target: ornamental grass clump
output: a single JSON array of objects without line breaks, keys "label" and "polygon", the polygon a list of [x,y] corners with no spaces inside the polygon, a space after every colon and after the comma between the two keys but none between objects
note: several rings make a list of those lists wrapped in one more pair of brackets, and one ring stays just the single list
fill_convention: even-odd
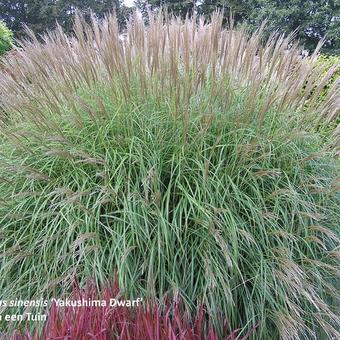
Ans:
[{"label": "ornamental grass clump", "polygon": [[223,313],[232,329],[258,327],[255,339],[303,339],[339,337],[338,297],[339,259],[339,167],[334,154],[334,137],[324,137],[314,128],[338,118],[338,79],[321,102],[317,99],[336,69],[336,65],[325,73],[323,66],[317,63],[318,50],[307,60],[301,56],[292,36],[272,35],[266,43],[262,41],[262,27],[252,35],[233,27],[222,28],[222,14],[216,12],[209,23],[197,17],[183,21],[161,14],[150,14],[148,26],[136,13],[127,23],[126,34],[120,36],[115,16],[109,15],[100,25],[95,19],[87,25],[79,15],[75,20],[74,35],[66,36],[60,28],[46,34],[41,43],[32,33],[17,51],[16,58],[5,57],[4,64],[12,73],[0,75],[1,138],[0,217],[0,283],[1,299],[47,297],[54,292],[65,296],[75,276],[83,281],[91,277],[102,283],[117,270],[120,288],[126,296],[141,296],[146,299],[180,298],[189,312],[201,303],[212,315]]}]

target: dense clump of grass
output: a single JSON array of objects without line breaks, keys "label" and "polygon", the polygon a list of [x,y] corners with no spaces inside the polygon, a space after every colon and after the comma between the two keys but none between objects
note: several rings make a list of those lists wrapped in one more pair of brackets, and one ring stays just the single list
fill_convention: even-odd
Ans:
[{"label": "dense clump of grass", "polygon": [[329,146],[335,142],[312,132],[315,125],[335,118],[337,114],[337,83],[330,89],[324,101],[318,101],[318,96],[334,72],[334,67],[325,74],[322,66],[316,64],[318,50],[308,62],[300,57],[291,37],[272,36],[265,45],[261,44],[261,29],[249,38],[243,30],[222,29],[222,16],[216,13],[209,24],[197,18],[184,21],[151,15],[147,28],[137,15],[128,22],[126,36],[119,36],[116,18],[110,15],[102,24],[87,25],[78,17],[75,23],[75,37],[66,37],[60,29],[45,36],[43,44],[34,37],[23,43],[17,57],[4,62],[13,72],[0,78],[2,133],[0,196],[1,298],[31,298],[67,288],[76,276],[81,280],[94,276],[100,283],[117,270],[121,288],[126,295],[162,298],[166,296],[181,298],[189,310],[201,302],[211,313],[222,312],[227,318],[231,329],[258,327],[256,338],[274,338],[295,339],[338,336],[337,302],[339,197],[337,193],[338,165]]}]

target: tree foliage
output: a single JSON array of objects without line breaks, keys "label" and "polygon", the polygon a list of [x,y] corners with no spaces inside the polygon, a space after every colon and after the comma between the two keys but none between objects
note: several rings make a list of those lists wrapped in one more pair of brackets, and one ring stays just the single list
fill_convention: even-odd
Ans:
[{"label": "tree foliage", "polygon": [[214,0],[192,1],[156,0],[138,0],[135,5],[144,12],[148,4],[152,8],[166,5],[167,9],[177,15],[185,16],[186,13],[192,13],[194,8],[200,14],[207,16],[211,15],[216,9],[223,9],[226,17],[233,13],[235,23],[246,25],[249,29],[253,31],[257,29],[262,21],[267,20],[266,35],[268,36],[275,31],[290,33],[296,30],[297,36],[306,49],[310,50],[314,49],[320,39],[326,38],[326,41],[324,50],[333,53],[338,53],[340,49],[340,2],[336,0],[269,0]]},{"label": "tree foliage", "polygon": [[70,31],[72,27],[72,20],[76,9],[79,9],[85,16],[92,12],[99,17],[103,16],[108,12],[114,9],[117,13],[118,19],[122,24],[124,21],[124,16],[128,13],[127,9],[123,4],[123,0],[15,0],[0,0],[0,19],[4,20],[8,26],[14,33],[16,37],[22,37],[24,33],[24,24],[34,31],[33,32],[38,34],[55,27],[57,21],[62,25],[66,32]]},{"label": "tree foliage", "polygon": [[212,13],[217,9],[224,10],[225,15],[227,16],[231,13],[233,13],[234,19],[236,23],[242,22],[250,17],[252,13],[253,6],[252,1],[246,0],[206,0],[201,2],[198,6],[198,10],[200,14],[206,15],[210,15]]},{"label": "tree foliage", "polygon": [[268,35],[276,30],[283,32],[291,32],[296,30],[297,37],[306,49],[313,50],[321,38],[326,38],[325,50],[336,52],[340,50],[340,2],[336,0],[284,0],[256,0],[251,16],[248,18],[247,23],[254,29],[259,26],[260,22],[267,20],[266,30]]},{"label": "tree foliage", "polygon": [[[340,50],[340,2],[336,0],[217,0],[185,0],[181,1],[175,0],[136,0],[134,5],[146,15],[147,8],[154,9],[166,6],[169,12],[184,17],[195,12],[207,16],[211,15],[216,9],[223,9],[226,18],[233,12],[235,23],[245,25],[252,31],[256,30],[263,20],[267,20],[266,33],[268,37],[274,30],[289,33],[295,30],[302,45],[309,50],[314,49],[320,39],[326,38],[324,51],[330,53],[337,54]],[[120,24],[131,10],[124,5],[124,0],[0,0],[0,17],[14,33],[15,37],[23,37],[23,23],[28,26],[36,33],[41,33],[48,29],[54,29],[57,20],[68,33],[72,26],[72,19],[76,8],[86,15],[93,11],[99,18],[115,7]]]},{"label": "tree foliage", "polygon": [[182,1],[172,0],[151,0],[147,1],[143,0],[140,0],[136,1],[136,6],[142,10],[143,13],[147,7],[153,8],[166,7],[168,11],[174,14],[174,15],[181,16],[182,18],[188,15],[190,16],[193,12],[194,9],[197,2],[198,1],[186,0]]},{"label": "tree foliage", "polygon": [[0,56],[8,50],[10,49],[13,43],[13,36],[12,32],[8,29],[4,22],[0,21]]}]

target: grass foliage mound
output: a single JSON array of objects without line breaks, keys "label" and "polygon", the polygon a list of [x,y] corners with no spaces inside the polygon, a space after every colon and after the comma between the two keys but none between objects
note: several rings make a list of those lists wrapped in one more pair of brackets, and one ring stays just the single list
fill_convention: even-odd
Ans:
[{"label": "grass foliage mound", "polygon": [[148,26],[136,15],[128,21],[126,35],[120,36],[115,16],[108,16],[103,23],[85,24],[79,16],[75,21],[74,36],[66,37],[60,28],[46,35],[41,43],[32,35],[17,52],[17,57],[4,59],[4,64],[12,73],[0,76],[1,135],[0,176],[0,299],[45,297],[68,287],[75,277],[81,280],[93,277],[101,283],[117,271],[120,287],[128,297],[179,297],[189,310],[201,302],[213,313],[225,313],[231,329],[258,327],[255,339],[306,339],[338,336],[337,289],[339,250],[339,202],[337,177],[339,168],[332,151],[333,140],[312,132],[317,125],[326,124],[337,116],[337,81],[322,102],[317,99],[336,68],[325,73],[323,66],[317,63],[317,52],[307,61],[301,57],[292,36],[272,36],[265,44],[261,44],[262,28],[250,37],[243,30],[222,29],[222,16],[216,13],[209,24],[199,18],[183,21],[158,15],[150,17]]}]

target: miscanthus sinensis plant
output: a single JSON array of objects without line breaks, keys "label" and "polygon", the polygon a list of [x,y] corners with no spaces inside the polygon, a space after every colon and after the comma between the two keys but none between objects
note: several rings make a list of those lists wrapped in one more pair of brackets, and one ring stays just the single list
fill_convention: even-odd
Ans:
[{"label": "miscanthus sinensis plant", "polygon": [[212,314],[224,312],[232,329],[257,327],[256,339],[306,339],[339,337],[338,327],[339,227],[338,164],[334,156],[334,137],[321,136],[316,127],[337,118],[338,95],[336,82],[323,101],[317,99],[336,68],[327,71],[317,62],[318,50],[307,60],[301,57],[293,36],[272,35],[267,42],[262,42],[262,28],[250,36],[243,30],[222,27],[222,16],[217,12],[208,23],[201,18],[182,20],[160,15],[151,15],[147,27],[136,14],[127,23],[126,35],[120,36],[115,16],[109,16],[101,23],[86,24],[80,16],[76,17],[73,36],[66,36],[60,28],[45,35],[42,42],[32,35],[17,51],[16,57],[4,59],[4,66],[12,71],[0,77],[1,134],[0,229],[0,299],[46,297],[53,292],[64,295],[75,277],[80,280],[93,277],[100,283],[117,271],[120,286],[126,296],[181,298],[189,310],[201,302]]}]

